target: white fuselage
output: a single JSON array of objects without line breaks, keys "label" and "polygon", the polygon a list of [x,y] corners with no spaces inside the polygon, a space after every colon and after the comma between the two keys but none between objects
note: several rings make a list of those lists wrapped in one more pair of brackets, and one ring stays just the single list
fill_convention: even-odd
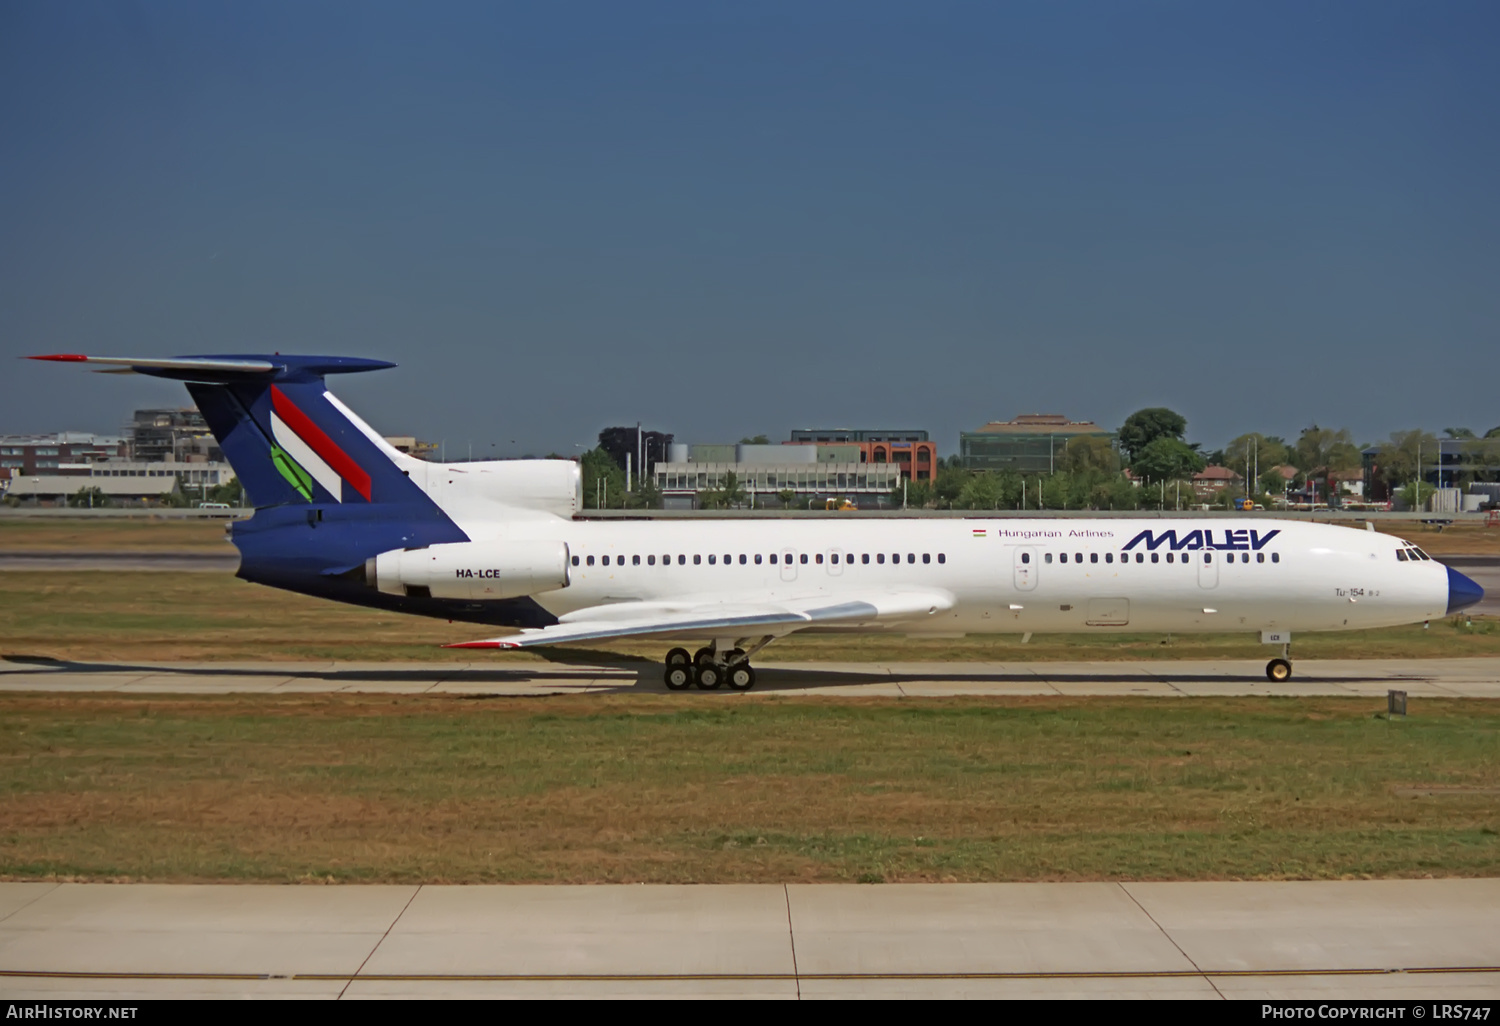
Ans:
[{"label": "white fuselage", "polygon": [[570,555],[569,586],[533,596],[549,611],[565,620],[571,611],[620,603],[732,603],[754,600],[781,601],[925,589],[953,597],[947,609],[870,629],[914,633],[1172,631],[1325,631],[1405,624],[1443,616],[1448,599],[1446,567],[1432,560],[1397,560],[1402,541],[1370,531],[1268,518],[1125,519],[855,519],[830,513],[827,520],[578,521],[547,517],[465,526],[476,539],[561,541]]}]

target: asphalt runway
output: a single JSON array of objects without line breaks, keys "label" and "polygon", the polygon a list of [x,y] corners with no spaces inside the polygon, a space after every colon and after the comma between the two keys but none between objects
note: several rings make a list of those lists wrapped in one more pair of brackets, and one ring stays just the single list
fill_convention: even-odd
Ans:
[{"label": "asphalt runway", "polygon": [[0,550],[0,571],[111,571],[206,572],[233,573],[239,568],[239,554],[233,550],[224,551],[183,549],[131,551],[127,550],[94,551],[78,550]]},{"label": "asphalt runway", "polygon": [[[853,697],[1025,696],[1033,695],[1190,697],[1195,696],[1385,696],[1388,690],[1404,690],[1412,697],[1500,698],[1500,658],[1294,661],[1294,677],[1276,685],[1265,679],[1262,662],[1197,660],[1150,662],[924,663],[768,663],[757,668],[758,682],[751,693],[690,691],[707,701],[792,693]],[[606,666],[534,662],[402,663],[223,663],[81,662],[8,654],[0,660],[0,692],[108,692],[121,694],[342,693],[452,694],[473,697],[537,696],[576,693],[667,694],[658,663],[637,662]]]},{"label": "asphalt runway", "polygon": [[209,997],[387,998],[478,997],[719,997],[742,998],[1048,997],[1245,999],[1492,1000],[1500,996],[1500,879],[1325,882],[1072,883],[652,886],[355,886],[0,883],[0,996],[10,999]]}]

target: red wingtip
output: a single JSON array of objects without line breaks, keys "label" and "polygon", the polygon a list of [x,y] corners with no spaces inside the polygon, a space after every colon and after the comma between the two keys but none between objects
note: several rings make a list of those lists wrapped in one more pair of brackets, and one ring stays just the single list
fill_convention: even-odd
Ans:
[{"label": "red wingtip", "polygon": [[475,641],[470,642],[446,644],[440,647],[446,648],[465,649],[499,648],[506,647],[505,643],[489,641]]},{"label": "red wingtip", "polygon": [[85,355],[77,354],[52,354],[50,355],[39,355],[26,357],[26,359],[60,362],[87,362],[89,358]]}]

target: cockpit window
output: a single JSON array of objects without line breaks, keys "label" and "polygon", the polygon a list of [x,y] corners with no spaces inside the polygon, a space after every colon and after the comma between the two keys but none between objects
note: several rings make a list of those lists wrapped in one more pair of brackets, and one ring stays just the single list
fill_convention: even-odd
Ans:
[{"label": "cockpit window", "polygon": [[1407,555],[1405,549],[1398,549],[1396,552],[1396,558],[1400,561],[1407,561]]}]

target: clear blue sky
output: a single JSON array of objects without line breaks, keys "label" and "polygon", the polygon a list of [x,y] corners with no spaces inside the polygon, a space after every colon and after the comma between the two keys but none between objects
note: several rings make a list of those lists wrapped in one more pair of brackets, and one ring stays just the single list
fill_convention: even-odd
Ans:
[{"label": "clear blue sky", "polygon": [[827,424],[926,426],[949,453],[959,430],[1023,412],[1057,412],[1114,426],[1140,406],[1173,406],[1210,449],[1246,429],[1290,436],[1314,420],[1371,441],[1399,428],[1500,425],[1500,4],[1480,2],[791,2],[164,2],[7,0],[0,20],[0,431],[118,428],[134,406],[183,401],[179,387],[11,360],[24,352],[85,351],[136,355],[273,350],[367,355],[398,361],[400,369],[340,383],[339,393],[382,430],[447,440],[450,453],[570,452],[608,423],[644,423],[699,442]]}]

